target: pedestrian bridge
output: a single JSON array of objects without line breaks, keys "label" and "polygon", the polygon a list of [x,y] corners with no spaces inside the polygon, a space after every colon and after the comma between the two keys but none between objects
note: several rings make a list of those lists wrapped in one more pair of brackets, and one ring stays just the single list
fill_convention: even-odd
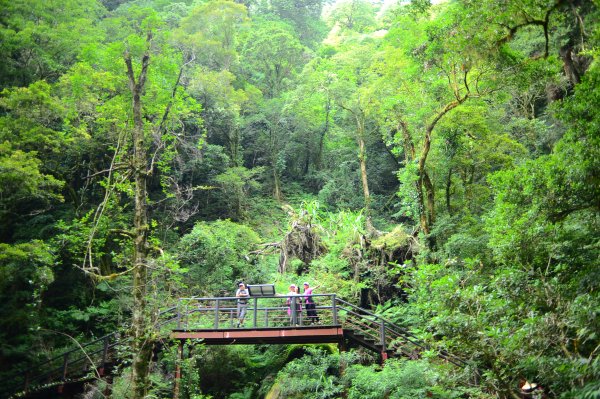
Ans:
[{"label": "pedestrian bridge", "polygon": [[172,339],[201,339],[206,345],[233,344],[278,344],[301,343],[342,343],[344,339],[344,332],[341,324],[342,318],[346,319],[347,313],[335,295],[311,295],[316,305],[317,317],[309,317],[306,312],[304,296],[279,296],[273,295],[251,296],[246,305],[246,316],[242,324],[238,326],[237,309],[239,299],[234,297],[210,298],[180,298],[177,308],[176,325],[170,334]]},{"label": "pedestrian bridge", "polygon": [[[239,297],[201,297],[179,298],[176,305],[162,310],[157,316],[155,324],[163,336],[179,341],[179,354],[182,355],[184,342],[208,345],[243,344],[270,344],[337,343],[342,350],[351,345],[361,346],[380,355],[382,361],[391,356],[400,356],[415,359],[419,358],[422,351],[429,349],[428,345],[404,328],[369,311],[352,304],[334,294],[312,294],[319,321],[306,316],[303,295],[270,295],[263,292],[254,296],[251,289],[244,323],[238,327],[237,308]],[[122,345],[127,345],[130,338],[115,332],[85,344],[79,345],[39,364],[32,365],[18,374],[11,382],[14,386],[15,398],[34,397],[35,393],[45,389],[61,389],[68,384],[110,375],[114,365],[120,362],[116,348]],[[441,359],[460,367],[466,367],[466,362],[444,351],[437,353]],[[179,366],[176,373],[179,378]]]}]

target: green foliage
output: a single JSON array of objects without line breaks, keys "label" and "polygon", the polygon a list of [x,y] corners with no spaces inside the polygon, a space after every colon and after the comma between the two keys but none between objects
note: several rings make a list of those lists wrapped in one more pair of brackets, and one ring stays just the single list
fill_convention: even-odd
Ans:
[{"label": "green foliage", "polygon": [[282,22],[264,20],[266,21],[257,21],[245,38],[241,53],[249,79],[261,89],[267,98],[272,98],[281,94],[290,84],[290,80],[301,67],[304,49],[290,26]]},{"label": "green foliage", "polygon": [[34,358],[36,353],[31,353],[30,349],[35,339],[36,332],[41,326],[41,316],[43,295],[54,279],[53,267],[57,259],[47,244],[41,241],[32,242],[12,245],[0,243],[0,312],[3,316],[0,320],[0,372],[6,372],[13,365],[21,364],[27,357]]},{"label": "green foliage", "polygon": [[327,249],[327,253],[311,263],[311,275],[315,281],[320,282],[330,292],[334,292],[343,297],[357,297],[363,285],[357,284],[360,271],[364,269],[366,261],[363,257],[363,253],[366,249],[364,240],[365,228],[364,215],[360,212],[339,211],[334,213],[326,213],[320,217],[319,222],[324,230],[322,236],[323,242]]},{"label": "green foliage", "polygon": [[[352,0],[327,6],[320,0],[172,1],[168,0],[0,1],[0,336],[0,376],[28,358],[41,357],[66,344],[60,331],[81,339],[126,327],[133,307],[131,291],[133,198],[131,129],[134,123],[124,55],[132,55],[134,76],[140,77],[144,53],[151,57],[140,109],[147,153],[149,286],[146,301],[151,309],[160,309],[182,296],[232,294],[237,281],[274,283],[284,293],[289,283],[307,280],[348,300],[369,297],[376,311],[418,334],[436,350],[441,348],[464,358],[470,365],[464,372],[427,360],[390,360],[383,367],[360,364],[355,356],[299,347],[187,347],[181,395],[186,398],[317,397],[457,398],[514,397],[521,378],[541,383],[550,397],[594,398],[598,391],[599,272],[600,124],[598,2],[525,0],[520,2],[415,0],[391,6]],[[310,261],[292,260],[292,272],[276,275],[277,252],[275,244],[297,224],[309,225],[326,251]],[[170,398],[176,349],[166,346],[153,369],[150,395]],[[126,360],[113,386],[113,397],[127,397],[131,371]],[[426,237],[418,232],[424,208],[428,212],[430,232]],[[469,386],[474,368],[479,370],[481,387]],[[101,275],[103,281],[90,281],[82,269]],[[388,232],[364,228],[370,219]],[[125,360],[133,354],[124,344],[118,352]]]},{"label": "green foliage", "polygon": [[217,1],[210,1],[196,7],[181,21],[181,31],[176,34],[181,35],[178,39],[191,49],[193,53],[198,55],[201,64],[216,70],[225,70],[237,64],[236,46],[238,45],[238,32],[243,29],[247,19],[247,10],[243,5],[228,1],[219,0]]},{"label": "green foliage", "polygon": [[375,16],[375,9],[373,5],[367,1],[357,0],[347,0],[336,4],[334,8],[332,9],[328,18],[328,22],[330,26],[338,26],[343,30],[362,32],[373,30],[376,25]]},{"label": "green foliage", "polygon": [[0,87],[19,86],[26,86],[35,81],[45,79],[54,81],[74,63],[82,47],[89,43],[99,39],[102,35],[94,28],[104,9],[97,0],[53,0],[42,3],[34,0],[2,0],[0,4],[2,11],[2,22],[0,30]]},{"label": "green foliage", "polygon": [[328,354],[321,349],[308,347],[305,355],[288,363],[278,374],[277,381],[281,394],[290,398],[300,398],[309,397],[326,399],[327,398],[337,398],[342,391],[339,382],[341,356]]},{"label": "green foliage", "polygon": [[62,197],[58,192],[64,184],[50,175],[44,174],[40,171],[41,161],[31,152],[25,152],[13,148],[9,141],[0,143],[0,226],[0,235],[5,237],[12,233],[12,225],[19,216],[45,209],[52,203],[62,201]]},{"label": "green foliage", "polygon": [[390,359],[381,370],[376,366],[353,365],[347,371],[344,378],[349,386],[348,399],[364,398],[371,399],[385,397],[401,399],[431,397],[442,398],[447,396],[439,395],[440,391],[433,394],[432,389],[436,384],[437,377],[431,368],[424,362],[409,362]]},{"label": "green foliage", "polygon": [[241,220],[246,217],[248,206],[248,200],[252,192],[260,189],[260,183],[256,180],[256,176],[261,174],[264,168],[261,167],[250,170],[243,167],[235,167],[229,169],[222,173],[214,177],[214,182],[219,185],[223,193],[225,201],[230,211],[230,216],[236,220]]},{"label": "green foliage", "polygon": [[276,382],[271,392],[274,396],[281,395],[292,398],[336,398],[342,396],[350,398],[380,398],[385,397],[403,399],[415,399],[429,397],[443,399],[457,398],[463,395],[473,398],[481,398],[485,397],[479,389],[461,387],[461,375],[451,375],[445,367],[437,365],[426,360],[412,361],[404,359],[388,359],[384,366],[373,365],[367,366],[359,364],[357,355],[351,352],[327,353],[320,349],[308,347],[304,356],[290,362],[278,373]]},{"label": "green foliage", "polygon": [[237,281],[243,281],[250,283],[259,280],[260,272],[252,263],[249,254],[260,241],[258,235],[249,227],[226,220],[219,220],[211,223],[201,222],[197,224],[191,232],[183,236],[176,249],[177,257],[181,265],[189,270],[187,281],[191,293],[195,295],[207,296],[216,295],[220,292],[234,293]]}]

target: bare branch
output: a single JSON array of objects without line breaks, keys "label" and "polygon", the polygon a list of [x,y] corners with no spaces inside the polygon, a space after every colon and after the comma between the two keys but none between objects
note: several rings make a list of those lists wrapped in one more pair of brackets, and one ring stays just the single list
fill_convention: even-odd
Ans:
[{"label": "bare branch", "polygon": [[118,163],[109,168],[90,174],[89,174],[83,179],[92,179],[97,176],[107,173],[111,173],[115,171],[122,170],[126,170],[131,167],[130,166],[129,164],[125,163]]}]

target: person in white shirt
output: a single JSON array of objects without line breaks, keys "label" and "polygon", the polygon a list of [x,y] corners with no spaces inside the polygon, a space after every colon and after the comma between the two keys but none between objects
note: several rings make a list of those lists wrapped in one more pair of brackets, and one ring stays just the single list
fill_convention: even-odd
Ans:
[{"label": "person in white shirt", "polygon": [[236,297],[240,298],[237,302],[237,315],[238,321],[237,326],[238,328],[242,326],[244,322],[244,320],[247,310],[249,293],[244,283],[239,283],[239,287],[236,293]]}]

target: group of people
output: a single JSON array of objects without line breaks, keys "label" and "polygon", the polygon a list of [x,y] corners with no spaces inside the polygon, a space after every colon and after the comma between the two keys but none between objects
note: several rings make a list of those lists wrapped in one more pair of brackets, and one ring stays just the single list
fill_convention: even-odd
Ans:
[{"label": "group of people", "polygon": [[[287,294],[287,313],[290,318],[290,324],[297,324],[301,317],[303,305],[306,311],[307,320],[309,324],[314,324],[319,323],[319,318],[317,312],[316,305],[312,296],[313,290],[320,286],[311,287],[307,281],[303,284],[304,290],[303,296],[300,294],[299,289],[295,284],[291,284],[289,288],[290,290]],[[237,301],[237,317],[238,321],[237,326],[238,328],[243,325],[247,310],[249,293],[245,283],[241,282],[238,286],[236,293]],[[296,312],[292,311],[294,303]]]},{"label": "group of people", "polygon": [[[287,305],[288,307],[287,312],[290,317],[290,324],[298,324],[298,320],[300,319],[302,312],[302,306],[304,302],[308,324],[314,324],[319,323],[319,319],[316,308],[316,305],[312,296],[312,291],[320,286],[310,287],[310,283],[306,282],[303,284],[304,288],[304,295],[300,295],[299,289],[295,284],[291,284],[289,288],[291,290],[288,292]],[[294,302],[296,311],[294,316],[292,310],[292,305]],[[295,296],[299,296],[299,298],[295,298]]]}]

